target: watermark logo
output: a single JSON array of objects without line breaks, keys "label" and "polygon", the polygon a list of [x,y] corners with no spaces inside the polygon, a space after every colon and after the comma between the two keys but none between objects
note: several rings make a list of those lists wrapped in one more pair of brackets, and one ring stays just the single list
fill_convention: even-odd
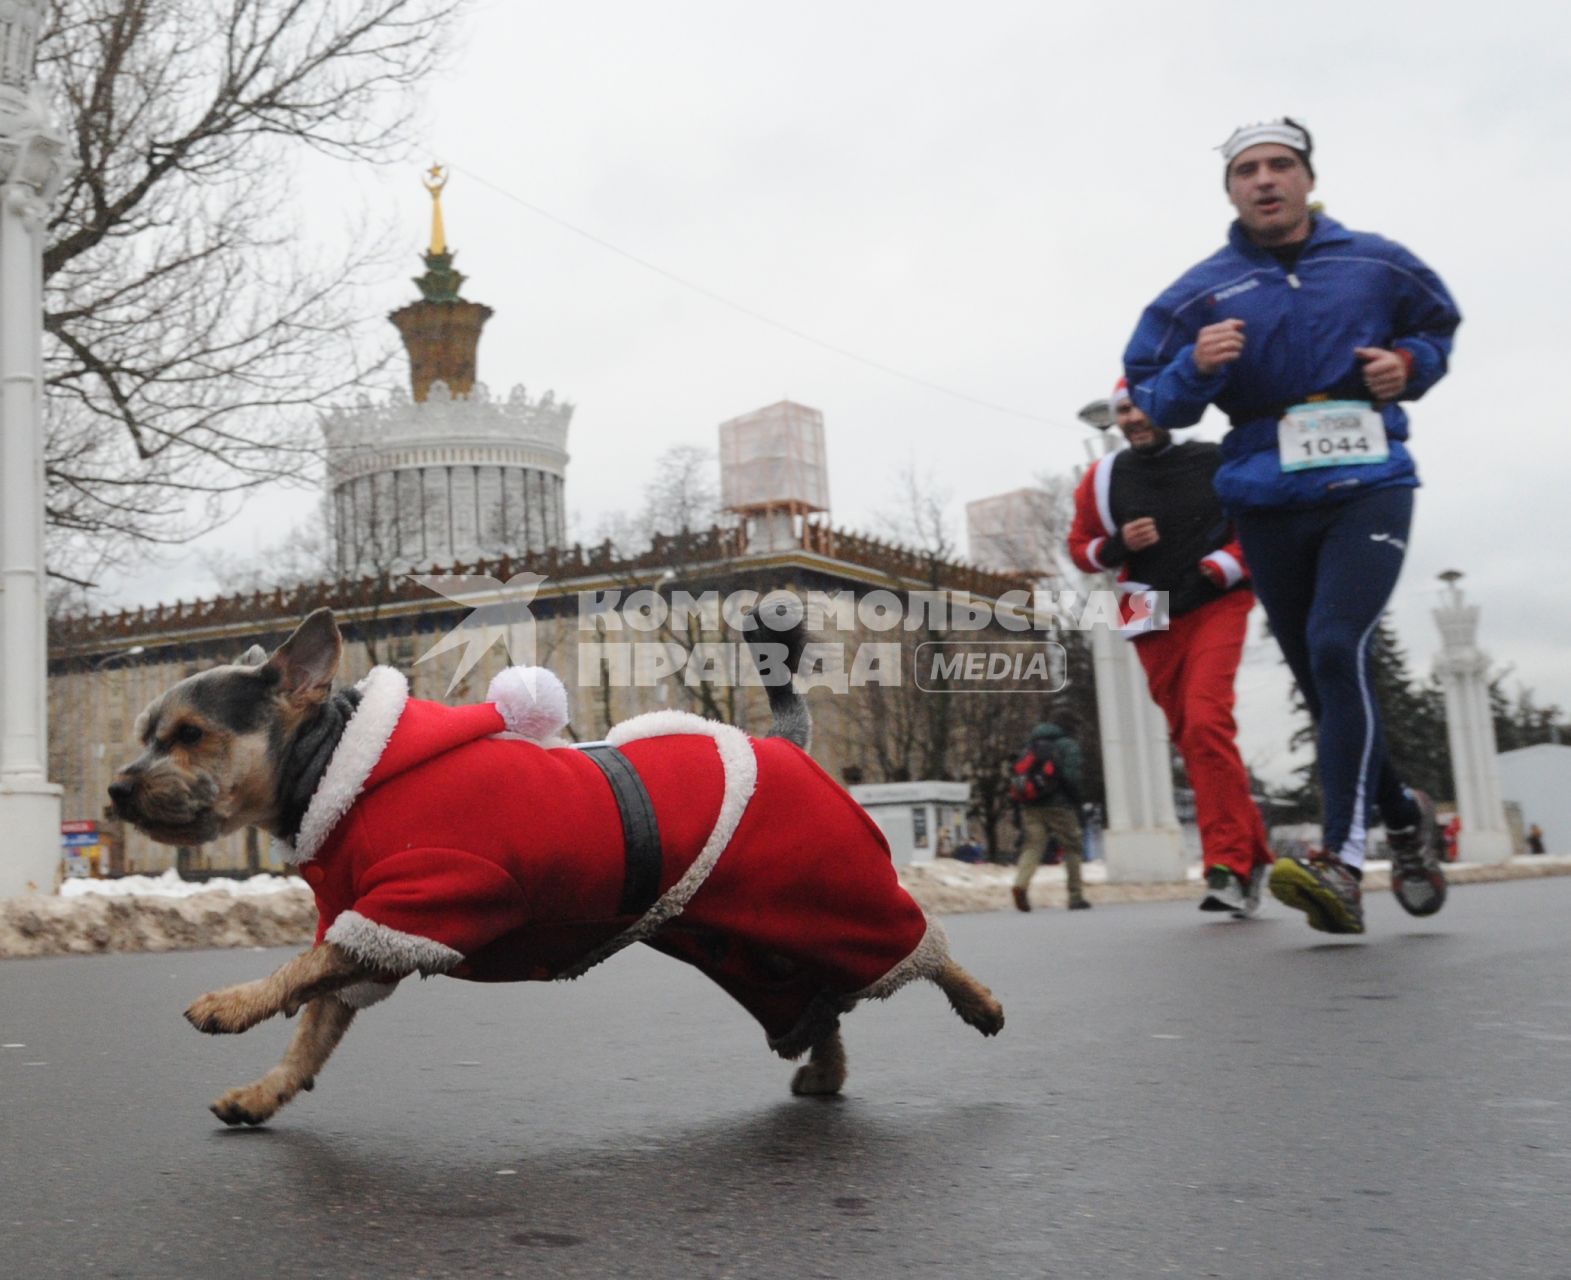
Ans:
[{"label": "watermark logo", "polygon": [[1057,693],[1067,685],[1067,650],[1057,642],[971,640],[926,642],[916,648],[914,680],[917,687],[928,692],[1004,693],[1008,692]]},{"label": "watermark logo", "polygon": [[500,640],[511,664],[532,665],[536,662],[535,621],[528,606],[547,577],[527,571],[514,575],[505,583],[490,575],[410,575],[417,583],[472,611],[415,660],[417,665],[461,646],[465,648],[447,690],[450,695],[496,641]]},{"label": "watermark logo", "polygon": [[[785,667],[786,646],[772,641],[801,624],[807,636],[793,674],[802,690],[825,686],[838,693],[870,685],[899,686],[908,670],[917,688],[929,692],[1057,692],[1067,684],[1065,648],[1042,632],[1085,630],[1098,626],[1134,631],[1166,628],[1166,594],[1125,587],[1123,592],[1009,592],[993,600],[945,591],[732,592],[638,589],[581,592],[555,605],[577,603],[576,675],[580,687],[652,687],[667,681],[721,686],[774,684],[793,676]],[[412,575],[415,581],[470,611],[417,659],[417,665],[457,648],[463,651],[447,692],[453,691],[499,639],[512,663],[536,662],[536,622],[530,607],[547,578],[525,571],[504,582],[488,575]]]}]

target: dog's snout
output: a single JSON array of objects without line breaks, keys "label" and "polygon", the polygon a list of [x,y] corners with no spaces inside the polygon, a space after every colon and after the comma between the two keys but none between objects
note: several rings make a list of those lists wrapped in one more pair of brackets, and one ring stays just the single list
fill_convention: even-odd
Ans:
[{"label": "dog's snout", "polygon": [[109,785],[108,790],[109,797],[117,809],[123,810],[130,802],[134,794],[134,784],[122,777],[117,779]]}]

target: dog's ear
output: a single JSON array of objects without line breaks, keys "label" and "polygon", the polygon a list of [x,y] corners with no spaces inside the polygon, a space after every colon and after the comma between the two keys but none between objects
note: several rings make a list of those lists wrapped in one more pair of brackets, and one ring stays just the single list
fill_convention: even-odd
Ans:
[{"label": "dog's ear", "polygon": [[264,648],[259,645],[253,645],[242,655],[236,661],[236,665],[248,667],[261,667],[268,661],[268,656]]},{"label": "dog's ear", "polygon": [[276,673],[281,692],[292,701],[303,703],[319,702],[327,697],[341,658],[342,639],[331,609],[323,608],[313,612],[266,662],[265,669]]}]

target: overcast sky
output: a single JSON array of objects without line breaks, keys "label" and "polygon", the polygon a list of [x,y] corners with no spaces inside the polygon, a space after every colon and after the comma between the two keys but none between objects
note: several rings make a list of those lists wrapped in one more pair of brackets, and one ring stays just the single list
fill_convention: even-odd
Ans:
[{"label": "overcast sky", "polygon": [[[789,395],[825,413],[834,521],[864,528],[891,505],[894,471],[913,462],[950,495],[958,536],[965,503],[1084,460],[1075,409],[1109,389],[1137,314],[1168,282],[1220,244],[1230,218],[1215,148],[1238,123],[1291,113],[1313,130],[1320,197],[1338,220],[1400,240],[1439,272],[1465,312],[1450,376],[1413,410],[1413,446],[1423,478],[1409,560],[1393,606],[1401,637],[1422,673],[1435,651],[1435,573],[1454,566],[1483,612],[1482,646],[1546,697],[1571,705],[1571,597],[1557,544],[1567,528],[1563,412],[1547,403],[1571,339],[1564,215],[1571,192],[1571,22],[1566,5],[1471,6],[1451,17],[1431,3],[1145,4],[723,3],[719,0],[546,4],[494,0],[467,21],[451,73],[429,87],[430,155],[456,166],[443,205],[467,296],[496,308],[480,347],[480,377],[499,391],[519,383],[575,402],[567,489],[574,533],[591,538],[606,515],[636,502],[652,460],[675,443],[715,444],[719,421]],[[405,171],[314,173],[307,232],[331,239],[344,209],[366,204],[397,219],[410,256],[369,306],[382,313],[412,299],[430,214],[415,162]],[[541,217],[492,189],[499,188],[674,274],[865,359],[1048,422],[1035,422],[919,386],[742,316]],[[1283,772],[1282,683],[1263,649],[1241,677],[1246,752],[1271,775]],[[243,552],[272,540],[283,514],[309,511],[305,496],[258,499],[208,545]],[[218,589],[189,555],[129,582],[122,597],[140,603]],[[1219,439],[1223,425],[1213,412],[1198,431]]]}]

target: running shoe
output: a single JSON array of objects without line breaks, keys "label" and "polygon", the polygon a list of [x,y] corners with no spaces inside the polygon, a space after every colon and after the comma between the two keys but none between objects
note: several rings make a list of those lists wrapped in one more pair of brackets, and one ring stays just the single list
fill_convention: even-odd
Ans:
[{"label": "running shoe", "polygon": [[1274,863],[1268,882],[1272,894],[1290,908],[1305,912],[1311,927],[1322,932],[1341,934],[1362,934],[1364,930],[1360,880],[1351,869],[1333,856],[1322,853],[1307,858],[1281,857]]},{"label": "running shoe", "polygon": [[1239,916],[1244,910],[1246,900],[1244,885],[1238,876],[1228,868],[1220,865],[1214,865],[1206,871],[1206,893],[1199,904],[1199,910],[1206,912],[1229,912]]},{"label": "running shoe", "polygon": [[1257,914],[1261,905],[1263,889],[1271,870],[1271,862],[1259,862],[1254,867],[1242,894],[1244,899],[1242,909],[1234,912],[1236,918],[1250,918]]},{"label": "running shoe", "polygon": [[1419,815],[1417,822],[1409,828],[1387,830],[1387,840],[1392,856],[1391,888],[1401,906],[1411,915],[1421,917],[1436,914],[1444,904],[1447,894],[1447,881],[1440,863],[1441,843],[1432,800],[1425,792],[1416,790],[1411,793],[1417,806]]},{"label": "running shoe", "polygon": [[1079,897],[1070,900],[1067,904],[1067,910],[1082,910],[1091,909],[1093,905],[1090,901],[1083,897]]}]

